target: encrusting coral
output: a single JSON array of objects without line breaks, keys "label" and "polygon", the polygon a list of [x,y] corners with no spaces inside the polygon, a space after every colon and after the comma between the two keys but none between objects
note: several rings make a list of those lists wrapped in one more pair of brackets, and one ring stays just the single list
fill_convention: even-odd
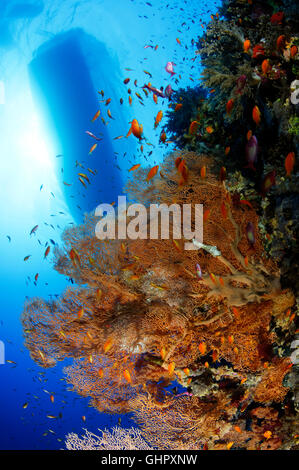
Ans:
[{"label": "encrusting coral", "polygon": [[[26,345],[35,361],[44,367],[53,367],[58,360],[73,358],[73,364],[65,369],[67,380],[77,392],[92,399],[92,405],[102,412],[119,413],[131,412],[146,437],[156,425],[157,440],[154,444],[161,448],[200,448],[206,444],[210,448],[232,447],[259,448],[266,442],[274,448],[283,445],[283,438],[274,427],[269,438],[266,427],[258,425],[258,432],[246,428],[246,422],[256,408],[271,412],[273,403],[281,403],[289,391],[282,383],[292,364],[289,359],[275,351],[276,324],[285,329],[294,328],[290,313],[294,304],[294,295],[288,290],[280,288],[278,267],[266,257],[259,234],[258,217],[251,205],[226,190],[224,178],[213,175],[210,169],[210,158],[191,152],[178,152],[167,157],[159,175],[146,184],[146,169],[138,169],[126,188],[132,201],[143,203],[150,216],[150,204],[203,204],[204,234],[202,246],[195,240],[196,250],[184,250],[184,239],[99,240],[95,235],[97,216],[87,216],[85,225],[64,230],[64,248],[55,250],[55,269],[74,280],[79,286],[67,289],[59,299],[52,301],[33,299],[26,303],[22,319]],[[187,395],[174,396],[167,387],[175,380],[188,389]],[[180,413],[180,424],[172,431],[172,413]],[[292,415],[292,410],[286,411],[281,406],[280,413]]]}]

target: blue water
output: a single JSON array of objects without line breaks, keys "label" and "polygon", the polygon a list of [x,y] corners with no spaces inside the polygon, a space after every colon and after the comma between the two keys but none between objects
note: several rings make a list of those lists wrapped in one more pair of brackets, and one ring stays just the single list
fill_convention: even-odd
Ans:
[{"label": "blue water", "polygon": [[[1,281],[0,336],[5,348],[5,364],[0,364],[0,449],[59,449],[64,447],[64,436],[71,431],[79,433],[85,427],[92,431],[117,424],[119,416],[101,415],[88,405],[88,401],[69,391],[63,379],[62,369],[67,363],[45,370],[35,364],[24,347],[20,318],[25,297],[46,297],[60,293],[69,282],[54,271],[51,264],[51,253],[45,261],[44,254],[48,240],[59,243],[62,230],[71,223],[81,222],[84,212],[93,210],[101,202],[111,202],[122,193],[128,170],[134,163],[153,165],[162,161],[166,151],[159,143],[160,129],[154,130],[154,118],[161,108],[166,113],[168,101],[156,105],[150,97],[141,105],[134,93],[137,89],[133,83],[137,78],[138,90],[143,97],[141,86],[149,82],[158,87],[172,85],[173,89],[200,84],[200,60],[191,61],[195,56],[195,48],[190,42],[203,32],[200,23],[206,24],[220,2],[187,0],[170,1],[153,0],[149,2],[133,0],[62,0],[28,1],[0,0],[0,104],[1,213],[0,232]],[[145,137],[153,146],[147,146],[142,154],[135,138],[113,140],[120,135],[127,135],[129,123],[135,117],[143,124]],[[77,162],[98,172],[90,176],[91,184],[85,189],[78,179],[78,172],[83,171]],[[87,155],[95,141],[86,134],[86,129],[102,137],[93,154]],[[174,61],[176,75],[171,79],[164,69],[168,61]],[[99,102],[101,89],[113,101],[107,106]],[[91,119],[99,108],[107,124],[103,124],[100,118],[91,124]],[[133,102],[129,107],[127,89],[131,86]],[[122,426],[131,425],[127,417],[122,417]],[[30,230],[38,224],[37,232],[30,236]],[[125,87],[123,80],[131,77],[130,84]],[[55,402],[51,403],[49,394],[55,394]],[[35,286],[33,280],[37,272],[39,277]],[[106,115],[109,107],[113,119]],[[143,47],[159,45],[158,49]],[[47,415],[60,416],[50,420]],[[151,79],[143,70],[151,72]],[[29,254],[29,261],[22,261]]]}]

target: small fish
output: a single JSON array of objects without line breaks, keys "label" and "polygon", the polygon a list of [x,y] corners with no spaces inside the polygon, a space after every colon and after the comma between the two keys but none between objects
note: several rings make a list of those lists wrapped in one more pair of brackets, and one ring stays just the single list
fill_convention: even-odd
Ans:
[{"label": "small fish", "polygon": [[100,110],[98,110],[94,116],[91,121],[94,122],[100,115]]},{"label": "small fish", "polygon": [[162,346],[160,350],[160,354],[163,361],[164,361],[164,360],[166,356],[166,351],[164,346]]},{"label": "small fish", "polygon": [[183,104],[181,103],[177,103],[174,110],[176,112],[182,108]]},{"label": "small fish", "polygon": [[171,85],[168,85],[165,89],[165,95],[168,99],[169,101],[171,100],[171,96],[173,92]]},{"label": "small fish", "polygon": [[280,35],[277,39],[276,45],[278,50],[280,50],[284,49],[285,45],[285,35]]},{"label": "small fish", "polygon": [[105,343],[103,349],[104,349],[104,353],[107,353],[111,348],[113,344],[113,343],[111,339],[108,339]]},{"label": "small fish", "polygon": [[269,429],[268,431],[265,431],[263,435],[266,439],[270,439],[272,437],[272,433]]},{"label": "small fish", "polygon": [[208,134],[212,134],[214,131],[214,130],[212,126],[208,126],[207,125],[206,130]]},{"label": "small fish", "polygon": [[53,404],[55,399],[53,394],[51,394],[50,396],[50,400]]},{"label": "small fish", "polygon": [[295,45],[293,45],[290,50],[291,58],[294,58],[298,53],[298,47]]},{"label": "small fish", "polygon": [[260,124],[261,120],[261,114],[260,110],[258,106],[254,106],[252,113],[252,117],[257,126]]},{"label": "small fish", "polygon": [[127,84],[130,82],[130,78],[126,78],[123,83],[126,85]]},{"label": "small fish", "polygon": [[249,39],[246,39],[243,44],[243,48],[245,53],[249,53],[248,52],[251,46],[251,43]]},{"label": "small fish", "polygon": [[124,377],[128,383],[132,384],[132,381],[131,376],[128,370],[126,368],[123,373]]},{"label": "small fish", "polygon": [[36,225],[31,229],[30,234],[30,236],[36,232],[38,228],[38,225]]},{"label": "small fish", "polygon": [[92,154],[92,152],[96,149],[98,144],[96,142],[90,149],[88,154],[90,154],[88,155]]},{"label": "small fish", "polygon": [[166,66],[165,67],[166,72],[168,72],[172,76],[177,72],[174,72],[174,66],[175,66],[177,65],[172,62],[167,62]]},{"label": "small fish", "polygon": [[189,127],[189,134],[192,135],[196,134],[197,130],[198,130],[199,124],[197,121],[192,121]]},{"label": "small fish", "polygon": [[226,104],[226,111],[228,115],[230,115],[234,106],[234,99],[230,99]]},{"label": "small fish", "polygon": [[284,12],[280,11],[271,16],[270,20],[273,25],[283,24],[282,23],[282,22],[284,18]]},{"label": "small fish", "polygon": [[268,72],[271,71],[272,68],[270,64],[269,59],[265,59],[262,63],[261,67],[264,75],[267,75]]},{"label": "small fish", "polygon": [[32,255],[28,255],[24,257],[24,261],[27,261],[31,256]]},{"label": "small fish", "polygon": [[163,116],[163,112],[160,110],[157,115],[155,119],[155,122],[154,127],[156,128],[159,124],[160,123]]},{"label": "small fish", "polygon": [[255,239],[255,232],[254,227],[252,223],[253,222],[248,222],[247,226],[246,227],[246,233],[247,239],[250,245],[252,246],[254,245],[256,240]]},{"label": "small fish", "polygon": [[159,165],[157,165],[152,168],[151,169],[148,174],[146,180],[148,182],[157,174],[159,167]]},{"label": "small fish", "polygon": [[134,171],[140,167],[142,165],[140,164],[136,164],[134,165],[128,170],[129,172]]},{"label": "small fish", "polygon": [[100,138],[96,137],[93,133],[89,131],[85,131],[86,135],[87,133],[88,135],[96,140],[99,140],[97,141],[102,140]]},{"label": "small fish", "polygon": [[114,119],[112,116],[110,109],[109,110],[108,108],[107,113],[110,119]]},{"label": "small fish", "polygon": [[203,342],[201,342],[198,347],[201,354],[202,355],[204,355],[206,352],[207,348],[205,343]]},{"label": "small fish", "polygon": [[294,152],[290,152],[287,156],[285,160],[286,177],[287,175],[289,178],[293,170],[295,163],[295,154]]},{"label": "small fish", "polygon": [[198,278],[201,279],[202,279],[202,271],[200,265],[197,263],[195,267],[196,269],[196,273]]},{"label": "small fish", "polygon": [[172,362],[168,364],[168,371],[170,378],[173,374],[175,369],[175,362]]},{"label": "small fish", "polygon": [[267,193],[271,188],[273,186],[275,186],[276,182],[276,171],[274,170],[270,172],[264,177],[264,178],[262,182],[261,188],[261,192],[263,199]]},{"label": "small fish", "polygon": [[256,136],[253,135],[248,141],[246,145],[246,149],[245,149],[247,165],[245,168],[250,168],[255,171],[256,171],[256,169],[253,165],[257,162],[258,150],[258,142]]},{"label": "small fish", "polygon": [[28,402],[27,402],[23,404],[22,408],[25,409],[28,407]]},{"label": "small fish", "polygon": [[230,146],[227,146],[225,149],[225,155],[227,156],[230,152],[231,149]]}]

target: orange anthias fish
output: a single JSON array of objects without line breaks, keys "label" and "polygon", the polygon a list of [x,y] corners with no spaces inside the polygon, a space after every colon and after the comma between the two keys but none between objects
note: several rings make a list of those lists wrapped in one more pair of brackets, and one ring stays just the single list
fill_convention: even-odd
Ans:
[{"label": "orange anthias fish", "polygon": [[104,349],[104,353],[107,353],[111,348],[113,343],[110,337],[105,343],[103,349]]},{"label": "orange anthias fish", "polygon": [[96,143],[90,148],[89,155],[92,154],[92,153],[96,148],[98,144]]},{"label": "orange anthias fish", "polygon": [[175,369],[175,364],[176,363],[172,362],[168,364],[168,371],[170,378],[173,374]]},{"label": "orange anthias fish", "polygon": [[293,170],[295,163],[295,154],[294,152],[290,152],[287,156],[285,160],[285,164],[286,174],[289,178]]},{"label": "orange anthias fish", "polygon": [[126,368],[123,373],[124,377],[128,383],[132,384],[132,381],[131,376],[128,370]]},{"label": "orange anthias fish", "polygon": [[142,165],[140,164],[135,164],[137,165],[134,165],[127,171],[131,172],[129,171],[134,171],[140,167]]},{"label": "orange anthias fish", "polygon": [[234,106],[234,101],[235,100],[231,99],[227,102],[226,106],[226,110],[227,114],[230,114]]},{"label": "orange anthias fish", "polygon": [[196,133],[198,129],[199,123],[196,121],[194,121],[190,124],[189,129],[189,134],[192,135],[196,134]]},{"label": "orange anthias fish", "polygon": [[267,75],[268,72],[271,71],[271,67],[272,68],[268,59],[265,59],[262,63],[261,67],[264,75]]},{"label": "orange anthias fish", "polygon": [[212,126],[208,126],[207,125],[206,130],[208,134],[212,134],[214,131],[214,130]]},{"label": "orange anthias fish", "polygon": [[254,121],[257,124],[255,125],[259,125],[261,121],[261,113],[258,106],[254,106],[252,113],[252,117]]},{"label": "orange anthias fish", "polygon": [[143,131],[143,126],[138,123],[137,119],[133,119],[132,124],[131,122],[131,127],[127,135],[127,137],[131,134],[129,133],[133,133],[134,136],[140,140],[141,140]]},{"label": "orange anthias fish", "polygon": [[80,267],[80,258],[78,252],[74,249],[72,248],[69,253],[70,258],[74,265],[75,267],[76,265],[77,263]]},{"label": "orange anthias fish", "polygon": [[50,246],[48,246],[45,251],[44,256],[45,259],[48,255],[50,251]]},{"label": "orange anthias fish", "polygon": [[285,43],[285,35],[280,35],[277,39],[277,49],[279,50],[284,49]]},{"label": "orange anthias fish", "polygon": [[159,167],[159,165],[157,165],[152,168],[151,169],[148,174],[146,180],[148,182],[157,174]]},{"label": "orange anthias fish", "polygon": [[298,47],[295,45],[293,45],[290,50],[291,58],[293,58],[297,55],[298,51]]},{"label": "orange anthias fish", "polygon": [[160,123],[163,116],[163,112],[160,110],[157,115],[155,121],[154,127],[156,128],[159,124]]},{"label": "orange anthias fish", "polygon": [[251,46],[251,43],[249,39],[246,39],[243,44],[244,52],[247,53],[248,53],[249,50]]},{"label": "orange anthias fish", "polygon": [[202,355],[203,355],[207,352],[206,351],[207,348],[205,343],[201,342],[199,345],[199,350]]},{"label": "orange anthias fish", "polygon": [[98,118],[100,114],[100,110],[99,109],[92,119],[92,123],[93,122]]},{"label": "orange anthias fish", "polygon": [[174,111],[176,112],[182,108],[183,104],[181,103],[177,103],[179,104],[176,104]]},{"label": "orange anthias fish", "polygon": [[183,185],[182,184],[187,182],[188,178],[188,174],[189,172],[186,163],[184,159],[181,159],[181,160],[178,165],[178,171],[181,175],[181,179],[179,183],[179,185]]}]

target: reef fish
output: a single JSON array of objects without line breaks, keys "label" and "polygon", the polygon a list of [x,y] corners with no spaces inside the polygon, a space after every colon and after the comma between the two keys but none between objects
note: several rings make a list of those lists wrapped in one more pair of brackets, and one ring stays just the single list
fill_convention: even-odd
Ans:
[{"label": "reef fish", "polygon": [[257,126],[260,124],[261,120],[261,114],[260,110],[258,106],[254,106],[252,113],[252,117]]},{"label": "reef fish", "polygon": [[172,76],[177,72],[174,72],[174,67],[176,64],[172,62],[167,62],[166,66],[165,67],[166,72],[168,72]]},{"label": "reef fish", "polygon": [[262,182],[261,189],[262,198],[263,197],[265,197],[266,193],[270,190],[272,186],[275,186],[276,182],[276,178],[275,180],[276,175],[276,171],[274,170],[270,172],[264,177],[264,178]]},{"label": "reef fish", "polygon": [[173,92],[171,85],[168,85],[165,89],[165,95],[168,99],[169,101],[171,100],[171,96]]},{"label": "reef fish", "polygon": [[226,110],[227,114],[230,114],[234,106],[234,101],[235,100],[231,99],[226,103]]},{"label": "reef fish", "polygon": [[246,168],[250,168],[256,171],[256,169],[254,166],[257,160],[258,150],[258,142],[256,136],[253,135],[248,141],[246,145],[246,158],[247,164]]},{"label": "reef fish", "polygon": [[248,222],[247,226],[246,227],[246,233],[247,239],[251,246],[253,246],[255,243],[255,232],[254,227],[252,223],[253,222]]},{"label": "reef fish", "polygon": [[286,174],[288,177],[290,176],[293,170],[295,162],[295,154],[294,152],[290,152],[287,156],[285,160],[285,164]]}]

